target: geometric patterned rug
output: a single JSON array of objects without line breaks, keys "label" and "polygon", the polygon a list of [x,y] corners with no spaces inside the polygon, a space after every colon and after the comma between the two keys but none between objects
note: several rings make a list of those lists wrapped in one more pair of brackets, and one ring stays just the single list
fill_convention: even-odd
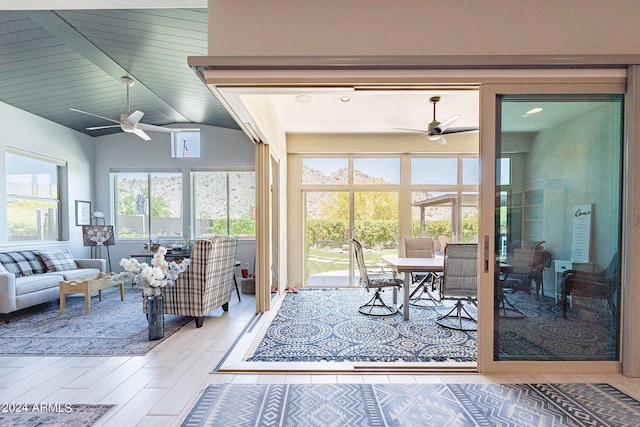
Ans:
[{"label": "geometric patterned rug", "polygon": [[0,323],[0,355],[95,356],[143,355],[166,339],[191,320],[191,318],[171,315],[164,315],[165,338],[158,340],[149,340],[148,322],[143,311],[141,292],[140,288],[127,286],[125,290],[125,299],[121,302],[119,292],[113,290],[103,291],[103,301],[98,301],[97,294],[92,296],[90,313],[85,313],[84,296],[67,296],[64,315],[60,313],[60,304],[56,301],[23,311],[14,316],[8,324]]},{"label": "geometric patterned rug", "polygon": [[[295,294],[286,294],[281,306],[252,355],[245,362],[307,362],[330,361],[371,362],[475,362],[477,358],[477,332],[463,332],[440,327],[435,322],[435,317],[448,311],[454,302],[449,300],[441,307],[410,306],[410,321],[404,321],[401,314],[385,317],[368,316],[359,313],[356,308],[372,296],[363,289],[306,288]],[[561,305],[550,298],[517,292],[507,295],[508,300],[524,314],[524,318],[498,318],[496,326],[498,341],[495,347],[495,357],[499,360],[617,360],[617,335],[616,326],[607,315],[576,300],[573,309],[568,310],[567,318],[563,320]],[[475,315],[476,307],[466,304],[467,309]],[[384,292],[383,299],[391,300],[391,292]],[[399,302],[403,298],[400,291]]]},{"label": "geometric patterned rug", "polygon": [[0,425],[4,427],[14,427],[37,426],[47,427],[90,426],[94,424],[115,405],[96,405],[76,404],[44,405],[39,403],[31,404],[22,403],[18,405],[13,405],[9,403],[4,403],[2,408],[0,408]]},{"label": "geometric patterned rug", "polygon": [[583,426],[624,427],[640,425],[640,402],[607,384],[273,384],[257,385],[235,384],[213,384],[208,386],[182,424],[183,427],[220,426],[321,426],[326,427],[365,426],[401,426],[405,427],[446,426],[512,426],[516,427],[543,426]]},{"label": "geometric patterned rug", "polygon": [[[438,308],[410,306],[410,320],[404,321],[401,314],[383,317],[370,316],[359,313],[357,308],[372,296],[363,289],[327,289],[309,288],[286,294],[282,304],[252,356],[246,362],[341,361],[366,362],[393,362],[397,361],[414,362],[446,361],[473,362],[477,361],[477,332],[463,332],[440,327],[435,322],[435,317],[446,312],[454,303],[448,300],[448,306]],[[391,300],[391,292],[384,292],[383,299]],[[402,301],[402,293],[397,297]]]}]

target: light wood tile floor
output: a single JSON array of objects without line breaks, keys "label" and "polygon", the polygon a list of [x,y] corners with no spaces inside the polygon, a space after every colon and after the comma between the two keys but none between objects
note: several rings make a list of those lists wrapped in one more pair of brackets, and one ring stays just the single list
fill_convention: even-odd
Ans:
[{"label": "light wood tile floor", "polygon": [[289,383],[362,383],[527,382],[606,382],[640,400],[640,379],[627,378],[621,375],[525,375],[435,374],[334,373],[328,372],[304,374],[299,372],[285,373],[212,373],[244,329],[254,318],[254,297],[243,294],[241,303],[234,295],[228,313],[218,309],[207,317],[202,328],[196,329],[193,321],[144,356],[118,357],[30,357],[8,356],[0,357],[0,402],[29,403],[39,402],[56,403],[86,403],[117,404],[96,426],[179,426],[206,386],[212,383],[256,384]]}]

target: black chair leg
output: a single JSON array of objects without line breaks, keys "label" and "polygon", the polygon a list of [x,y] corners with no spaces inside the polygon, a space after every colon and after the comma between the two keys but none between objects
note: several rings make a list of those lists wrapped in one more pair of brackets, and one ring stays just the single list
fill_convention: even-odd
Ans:
[{"label": "black chair leg", "polygon": [[235,273],[233,277],[236,291],[239,302],[241,301],[241,299],[238,285],[237,280],[235,275]]},{"label": "black chair leg", "polygon": [[[398,309],[385,303],[382,299],[379,291],[376,290],[372,298],[365,304],[359,307],[358,311],[362,314],[366,315],[377,316],[387,316],[395,314],[398,312]],[[376,313],[372,312],[375,307],[378,307],[384,311],[381,313]]]}]

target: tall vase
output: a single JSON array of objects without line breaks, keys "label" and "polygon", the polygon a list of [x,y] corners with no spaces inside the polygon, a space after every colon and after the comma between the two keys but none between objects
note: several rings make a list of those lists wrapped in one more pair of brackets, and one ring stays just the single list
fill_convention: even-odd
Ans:
[{"label": "tall vase", "polygon": [[164,337],[164,327],[163,304],[163,296],[149,296],[147,300],[147,311],[149,327],[149,340],[157,340]]}]

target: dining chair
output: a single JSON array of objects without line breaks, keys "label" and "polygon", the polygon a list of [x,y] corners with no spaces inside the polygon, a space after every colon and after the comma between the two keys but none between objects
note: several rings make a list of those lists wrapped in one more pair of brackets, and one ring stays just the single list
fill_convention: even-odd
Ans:
[{"label": "dining chair", "polygon": [[570,297],[582,297],[600,299],[606,300],[614,320],[617,319],[616,306],[617,289],[619,289],[620,283],[620,257],[618,251],[612,258],[606,270],[594,273],[572,270],[564,271],[561,277],[563,318],[567,318],[567,311]]},{"label": "dining chair", "polygon": [[445,314],[436,317],[436,324],[447,328],[465,331],[472,331],[477,330],[477,319],[469,313],[464,303],[477,307],[477,243],[449,243],[445,248],[443,277],[440,286],[442,299],[455,299],[456,303],[452,309]]},{"label": "dining chair", "polygon": [[544,268],[551,266],[551,255],[544,247],[544,241],[514,241],[507,255],[507,264],[513,266],[506,276],[504,282],[504,288],[510,288],[513,292],[520,290],[530,294],[535,284],[536,299],[544,292],[543,277]]},{"label": "dining chair", "polygon": [[[441,274],[432,272],[411,273],[412,283],[417,283],[417,285],[410,295],[410,305],[432,307],[442,305],[440,299],[434,296],[435,289],[436,285],[439,281]],[[409,258],[434,258],[435,254],[434,249],[434,241],[430,238],[402,238],[400,246],[400,257]]]},{"label": "dining chair", "polygon": [[381,272],[370,272],[365,263],[363,248],[361,244],[356,239],[351,239],[354,254],[358,267],[360,275],[359,283],[369,291],[374,288],[374,294],[369,301],[358,308],[359,312],[366,315],[379,316],[387,316],[392,315],[398,312],[395,295],[394,292],[394,302],[391,304],[386,303],[381,296],[382,288],[398,288],[402,287],[404,282],[393,274]]}]

